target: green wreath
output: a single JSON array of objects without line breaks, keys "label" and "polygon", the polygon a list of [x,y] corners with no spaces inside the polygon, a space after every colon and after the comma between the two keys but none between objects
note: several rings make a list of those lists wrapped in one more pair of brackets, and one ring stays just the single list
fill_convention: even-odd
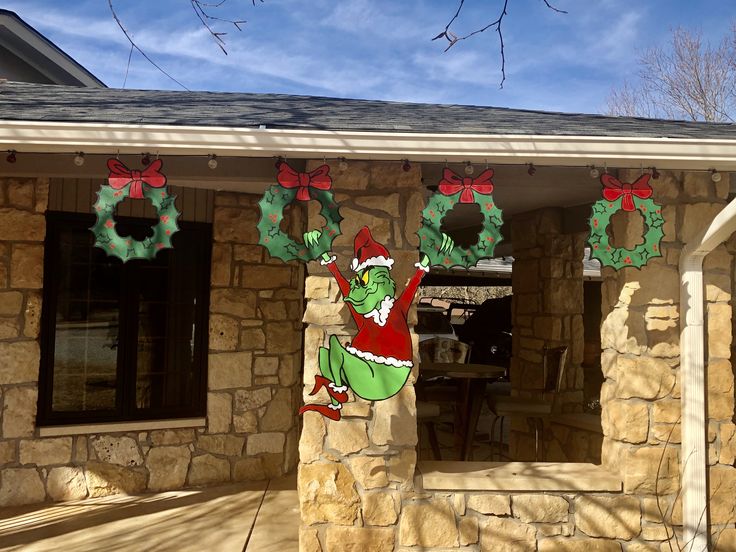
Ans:
[{"label": "green wreath", "polygon": [[151,201],[157,212],[158,223],[152,227],[153,235],[141,240],[133,240],[130,236],[122,237],[118,235],[114,218],[116,206],[130,195],[130,185],[117,189],[104,184],[97,193],[98,199],[94,206],[97,216],[97,220],[94,226],[90,228],[95,237],[94,245],[101,248],[110,256],[118,257],[124,262],[135,259],[153,259],[159,251],[163,249],[172,248],[171,238],[179,229],[177,223],[179,213],[175,206],[175,196],[169,195],[166,187],[155,188],[147,186],[143,186],[143,196]]},{"label": "green wreath", "polygon": [[307,248],[303,243],[299,243],[281,230],[280,224],[283,219],[283,209],[294,201],[299,190],[298,188],[287,188],[275,183],[266,191],[259,202],[261,217],[257,226],[259,233],[259,244],[264,246],[272,257],[279,258],[284,261],[290,261],[296,259],[307,262],[313,260],[318,257],[312,251],[324,252],[330,251],[334,239],[341,234],[340,223],[343,219],[339,212],[339,208],[331,191],[314,188],[310,188],[309,193],[311,198],[317,200],[321,206],[320,215],[327,221],[322,228],[317,244],[311,248]]},{"label": "green wreath", "polygon": [[611,246],[607,231],[611,216],[622,208],[623,197],[612,201],[602,199],[597,201],[592,208],[592,214],[589,222],[590,228],[590,236],[588,241],[591,247],[591,257],[598,259],[603,266],[610,266],[617,270],[627,267],[633,267],[640,268],[648,263],[649,259],[662,256],[660,243],[664,235],[663,229],[664,221],[661,212],[662,208],[651,199],[634,198],[635,209],[639,211],[644,219],[647,229],[643,237],[645,241],[632,249],[618,248]]},{"label": "green wreath", "polygon": [[474,202],[479,204],[484,217],[482,229],[475,244],[468,248],[463,248],[456,245],[449,254],[439,253],[443,240],[440,228],[442,220],[446,215],[458,202],[462,192],[448,195],[437,192],[431,196],[426,207],[422,212],[422,223],[418,233],[420,243],[419,247],[420,251],[428,256],[431,266],[442,266],[446,268],[457,266],[468,268],[476,265],[480,259],[493,257],[495,246],[504,239],[500,231],[503,222],[501,210],[495,204],[491,195],[473,193]]}]

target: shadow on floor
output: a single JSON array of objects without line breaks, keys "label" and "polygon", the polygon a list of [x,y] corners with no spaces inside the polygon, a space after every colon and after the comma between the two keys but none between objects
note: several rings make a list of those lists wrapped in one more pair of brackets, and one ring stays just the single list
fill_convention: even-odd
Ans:
[{"label": "shadow on floor", "polygon": [[251,550],[287,552],[298,549],[298,504],[295,475],[268,482],[228,485],[212,488],[130,496],[119,495],[82,501],[0,509],[0,550],[92,552],[96,551],[182,551],[211,549],[218,552]]}]

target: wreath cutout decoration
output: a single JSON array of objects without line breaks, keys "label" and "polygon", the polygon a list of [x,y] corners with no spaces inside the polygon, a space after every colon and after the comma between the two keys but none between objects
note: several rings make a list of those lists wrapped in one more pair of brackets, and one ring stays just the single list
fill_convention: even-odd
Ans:
[{"label": "wreath cutout decoration", "polygon": [[[492,196],[493,184],[491,179],[495,171],[487,169],[476,178],[459,176],[450,169],[445,167],[437,192],[432,195],[422,213],[422,225],[417,233],[420,240],[419,250],[428,256],[431,266],[441,266],[447,268],[458,266],[469,268],[476,265],[481,259],[493,257],[495,246],[504,239],[500,231],[503,224],[502,211],[496,205]],[[483,225],[476,243],[467,248],[455,246],[449,254],[439,253],[443,241],[441,227],[442,220],[457,203],[464,204],[479,204],[483,218]]]},{"label": "wreath cutout decoration", "polygon": [[[257,225],[259,233],[259,244],[264,246],[271,256],[287,262],[295,259],[307,262],[313,260],[319,256],[313,252],[330,251],[334,239],[341,234],[340,223],[343,219],[339,212],[339,207],[331,190],[332,180],[329,174],[330,166],[325,164],[308,173],[297,172],[284,161],[277,163],[278,172],[277,177],[278,183],[271,186],[264,194],[258,204],[261,212],[261,217]],[[318,201],[321,207],[320,214],[325,220],[317,245],[311,248],[299,242],[281,230],[280,225],[284,217],[284,208],[295,201],[308,201],[312,199]]]},{"label": "wreath cutout decoration", "polygon": [[[661,257],[661,241],[664,236],[663,227],[662,207],[652,200],[653,191],[649,183],[651,174],[644,174],[633,183],[623,183],[609,174],[603,174],[601,178],[603,199],[598,200],[593,206],[590,221],[590,235],[588,241],[591,247],[591,257],[598,259],[603,266],[610,266],[617,270],[628,267],[642,268],[652,258]],[[643,236],[643,242],[631,249],[612,247],[607,231],[610,224],[611,216],[620,210],[628,212],[639,211],[647,228]]]},{"label": "wreath cutout decoration", "polygon": [[[171,238],[179,229],[177,223],[179,213],[175,206],[175,196],[168,193],[166,176],[160,172],[162,160],[155,160],[142,171],[129,169],[121,162],[114,158],[108,160],[107,165],[110,171],[108,178],[108,185],[102,185],[97,194],[98,198],[94,206],[97,217],[95,225],[90,228],[95,237],[94,246],[101,248],[110,256],[114,256],[125,262],[135,259],[153,259],[161,249],[173,248]],[[142,240],[136,240],[129,236],[120,236],[116,231],[115,211],[118,204],[128,197],[132,199],[149,199],[156,210],[158,221],[152,228],[154,234]]]}]

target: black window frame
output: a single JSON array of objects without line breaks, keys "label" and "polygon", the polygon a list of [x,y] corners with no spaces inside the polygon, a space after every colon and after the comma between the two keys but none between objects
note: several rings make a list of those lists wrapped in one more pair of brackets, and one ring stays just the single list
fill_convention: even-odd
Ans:
[{"label": "black window frame", "polygon": [[[175,407],[138,409],[135,404],[137,370],[129,351],[137,346],[137,315],[138,299],[129,287],[127,296],[121,295],[119,344],[128,343],[118,354],[116,370],[115,410],[53,411],[52,405],[53,397],[57,299],[56,286],[47,285],[60,261],[59,230],[62,226],[88,229],[95,223],[95,216],[91,214],[56,211],[46,211],[46,236],[44,244],[44,277],[43,298],[40,331],[40,354],[39,389],[37,409],[37,426],[44,426],[141,421],[202,417],[206,415],[207,384],[208,378],[210,281],[212,246],[212,223],[177,221],[180,230],[195,231],[204,242],[199,285],[196,290],[198,302],[195,318],[198,334],[195,338],[194,357],[199,367],[199,377],[191,406]],[[150,219],[117,216],[116,222],[136,225],[151,225]],[[136,270],[136,261],[125,263],[115,259],[126,274]],[[176,234],[172,240],[175,248],[177,239]]]}]

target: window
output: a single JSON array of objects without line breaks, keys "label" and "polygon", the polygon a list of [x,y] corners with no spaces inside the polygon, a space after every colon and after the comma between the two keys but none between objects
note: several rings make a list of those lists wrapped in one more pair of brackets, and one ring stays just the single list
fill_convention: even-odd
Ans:
[{"label": "window", "polygon": [[[94,240],[89,228],[94,223],[94,216],[48,211],[45,257],[41,371],[38,416],[40,425],[101,422],[203,416],[205,412],[211,229],[209,224],[180,222],[181,230],[173,237],[174,249],[161,251],[154,260],[135,260],[124,263],[93,246]],[[117,217],[119,234],[141,239],[150,231],[151,220]]]}]

